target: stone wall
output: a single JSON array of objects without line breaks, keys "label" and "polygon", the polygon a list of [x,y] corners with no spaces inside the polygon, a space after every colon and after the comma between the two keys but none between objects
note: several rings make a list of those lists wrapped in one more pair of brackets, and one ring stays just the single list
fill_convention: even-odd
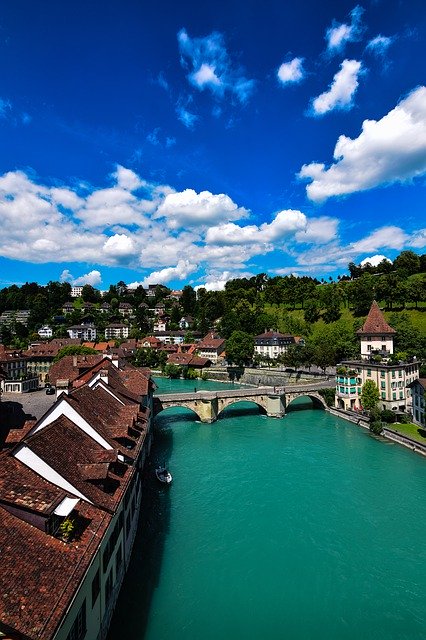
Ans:
[{"label": "stone wall", "polygon": [[290,384],[302,384],[326,379],[325,377],[307,373],[297,374],[271,369],[258,369],[231,367],[223,368],[215,368],[211,367],[204,370],[209,379],[226,382],[233,381],[243,384],[279,387],[286,386]]}]

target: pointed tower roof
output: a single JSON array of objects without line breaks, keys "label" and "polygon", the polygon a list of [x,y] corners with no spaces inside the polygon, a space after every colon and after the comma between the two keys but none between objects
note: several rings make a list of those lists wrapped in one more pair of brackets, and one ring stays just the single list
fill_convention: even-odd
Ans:
[{"label": "pointed tower roof", "polygon": [[356,333],[359,335],[378,335],[395,334],[396,332],[386,321],[376,301],[374,300],[371,305],[368,315],[363,325]]}]

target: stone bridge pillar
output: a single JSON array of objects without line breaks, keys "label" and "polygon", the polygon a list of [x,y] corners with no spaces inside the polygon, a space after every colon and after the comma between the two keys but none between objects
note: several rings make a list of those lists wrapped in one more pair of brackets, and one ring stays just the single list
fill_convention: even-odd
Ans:
[{"label": "stone bridge pillar", "polygon": [[277,393],[268,394],[266,401],[266,409],[268,417],[273,417],[282,418],[285,414],[285,394]]},{"label": "stone bridge pillar", "polygon": [[194,403],[194,408],[199,416],[202,423],[211,423],[217,421],[218,411],[218,401],[216,397],[209,399],[205,399],[201,398]]}]

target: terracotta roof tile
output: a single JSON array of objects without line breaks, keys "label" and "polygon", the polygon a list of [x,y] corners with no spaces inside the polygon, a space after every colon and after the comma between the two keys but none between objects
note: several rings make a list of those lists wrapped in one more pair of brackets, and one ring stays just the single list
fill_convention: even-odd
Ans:
[{"label": "terracotta roof tile", "polygon": [[363,326],[355,332],[359,335],[366,335],[395,334],[396,332],[386,321],[376,301],[373,301],[366,319]]}]

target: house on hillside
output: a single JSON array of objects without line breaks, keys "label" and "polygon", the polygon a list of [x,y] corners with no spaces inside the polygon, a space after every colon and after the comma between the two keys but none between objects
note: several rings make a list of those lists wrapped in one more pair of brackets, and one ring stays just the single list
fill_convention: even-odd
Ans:
[{"label": "house on hillside", "polygon": [[262,357],[268,356],[272,359],[276,359],[282,354],[286,352],[289,346],[295,344],[295,337],[290,334],[285,334],[275,331],[268,331],[255,336],[255,345],[254,349],[255,353]]},{"label": "house on hillside", "polygon": [[110,323],[105,329],[105,335],[106,341],[113,338],[117,339],[128,338],[129,334],[129,325],[121,323]]},{"label": "house on hillside", "polygon": [[67,331],[70,338],[74,339],[78,339],[86,341],[95,341],[97,333],[96,328],[93,324],[83,324],[79,325],[74,325],[68,328]]},{"label": "house on hillside", "polygon": [[411,391],[412,403],[412,408],[413,422],[421,427],[426,428],[425,397],[426,399],[426,378],[420,378],[415,380],[408,385]]},{"label": "house on hillside", "polygon": [[344,360],[338,366],[336,376],[336,407],[347,410],[362,409],[361,399],[362,387],[367,380],[373,381],[378,388],[380,396],[379,408],[400,412],[409,412],[412,408],[410,386],[418,377],[419,363],[415,358],[408,361],[396,361],[392,356],[394,352],[393,342],[396,331],[386,321],[376,301],[373,302],[363,326],[356,332],[360,339],[360,358],[355,360]]}]

